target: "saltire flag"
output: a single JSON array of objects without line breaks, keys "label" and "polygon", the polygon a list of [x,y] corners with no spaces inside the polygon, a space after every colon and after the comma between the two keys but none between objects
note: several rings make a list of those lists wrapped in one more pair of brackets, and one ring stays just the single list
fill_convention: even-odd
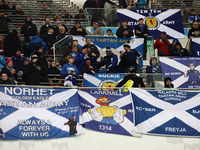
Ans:
[{"label": "saltire flag", "polygon": [[192,38],[193,50],[195,58],[196,57],[200,57],[200,38]]},{"label": "saltire flag", "polygon": [[97,131],[109,133],[113,133],[118,134],[133,136],[138,136],[140,137],[141,135],[133,132],[133,128],[134,124],[133,119],[133,109],[132,104],[129,93],[125,93],[120,91],[114,91],[88,90],[79,90],[80,110],[80,121],[83,125],[83,127]]},{"label": "saltire flag", "polygon": [[199,80],[200,72],[200,58],[196,57],[159,57],[160,61],[163,78],[163,81],[166,77],[170,77],[175,88],[200,88],[200,78]]},{"label": "saltire flag", "polygon": [[147,26],[149,31],[149,36],[154,36],[154,39],[159,39],[161,34],[161,32],[165,31],[167,33],[167,37],[168,39],[175,38],[185,38],[183,24],[182,25],[181,10],[179,9],[139,9],[135,10],[121,9],[117,9],[119,21],[122,22],[122,20],[126,20],[128,21],[128,25],[134,30],[136,25],[138,24],[138,20],[141,18],[145,19],[144,20],[144,22]]},{"label": "saltire flag", "polygon": [[135,117],[135,131],[139,133],[150,134],[162,135],[177,136],[200,136],[200,115],[199,117],[200,109],[200,92],[189,92],[178,90],[147,90],[135,88],[130,88],[129,90],[132,97],[134,107]]},{"label": "saltire flag", "polygon": [[[91,41],[93,45],[94,43],[95,45],[98,49],[100,53],[100,57],[104,57],[106,54],[106,47],[109,46],[111,47],[112,52],[118,56],[118,60],[121,60],[119,59],[120,53],[118,53],[122,50],[124,50],[123,45],[129,41],[130,43],[131,49],[135,49],[140,53],[143,55],[143,47],[144,39],[142,38],[121,38],[113,37],[91,36],[73,36],[73,40],[78,40],[78,47],[81,51],[82,47],[86,44],[86,40],[88,37]],[[142,68],[143,66],[143,62],[142,58],[139,62],[140,67]]]},{"label": "saltire flag", "polygon": [[[116,86],[118,83],[119,82],[123,79],[126,74],[121,73],[115,74],[117,73],[97,73],[93,75],[84,73],[83,77],[84,81],[84,87],[101,87],[99,88],[106,87],[116,87]],[[109,89],[103,89],[106,90],[111,90]]]},{"label": "saltire flag", "polygon": [[6,86],[8,87],[0,86],[0,139],[41,139],[52,138],[69,137],[85,133],[81,125],[79,125],[79,107],[78,90],[74,89],[46,88],[24,87]]}]

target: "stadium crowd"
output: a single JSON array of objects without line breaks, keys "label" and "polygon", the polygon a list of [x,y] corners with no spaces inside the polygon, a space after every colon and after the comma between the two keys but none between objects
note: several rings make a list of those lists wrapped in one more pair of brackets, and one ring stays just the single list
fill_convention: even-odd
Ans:
[{"label": "stadium crowd", "polygon": [[[120,57],[113,53],[112,48],[108,45],[106,48],[106,56],[100,58],[100,53],[96,45],[92,43],[90,39],[86,37],[86,42],[82,49],[78,48],[78,41],[74,38],[72,45],[68,45],[62,52],[64,56],[64,61],[60,63],[62,67],[60,71],[57,66],[57,62],[47,60],[49,54],[53,54],[52,48],[55,43],[70,35],[76,35],[85,36],[89,34],[81,25],[87,18],[84,14],[84,10],[80,9],[78,14],[74,17],[70,15],[68,10],[65,10],[63,16],[55,15],[53,19],[58,22],[56,27],[51,26],[50,22],[51,18],[47,15],[51,10],[47,9],[47,5],[43,3],[43,8],[39,15],[45,16],[44,25],[40,28],[40,32],[38,33],[36,25],[32,21],[31,16],[26,16],[25,22],[21,27],[21,32],[24,36],[24,42],[28,44],[26,49],[22,52],[20,41],[20,39],[16,30],[9,32],[8,23],[12,21],[8,15],[3,11],[7,9],[12,9],[13,11],[11,15],[22,16],[26,15],[21,7],[14,1],[12,8],[9,7],[4,0],[1,0],[0,11],[0,38],[0,63],[1,79],[3,84],[19,84],[19,81],[24,81],[26,85],[42,85],[41,82],[49,82],[49,85],[58,85],[62,84],[69,87],[78,85],[76,81],[80,74],[88,73],[89,74],[94,74],[99,72],[112,73],[132,73],[141,72],[141,68],[139,66],[139,60],[143,58],[146,59],[147,46],[146,43],[146,38],[149,34],[147,26],[144,23],[144,18],[139,19],[134,32],[128,24],[127,20],[123,20],[116,33],[116,37],[131,37],[135,35],[138,38],[144,38],[143,57],[136,49],[132,49],[129,43],[125,43],[123,46],[124,50],[120,51]],[[167,34],[164,30],[161,34],[160,39],[155,40],[154,47],[158,52],[158,56],[178,56],[183,57],[192,55],[187,49],[183,48],[178,39],[173,39],[171,44],[166,37]],[[188,20],[191,25],[191,29],[189,30],[188,37],[196,37],[200,36],[200,28],[198,24],[200,21],[200,10],[197,16],[195,10],[185,11],[186,7],[185,3],[180,3],[173,1],[173,4],[168,2],[168,5],[182,7],[182,17],[188,17]],[[119,7],[130,9],[142,9],[147,7],[148,1],[144,0],[128,1],[126,4],[125,0],[119,0]],[[82,8],[104,8],[105,2],[115,5],[115,3],[109,0],[87,0]],[[150,74],[157,73],[162,73],[157,58],[153,58],[150,60],[150,64],[146,69],[146,73]],[[101,27],[101,22],[92,18],[92,26],[94,31],[91,35],[104,36],[104,31]],[[153,83],[154,80],[158,80],[162,77],[155,78],[151,76],[147,76],[147,82]],[[155,0],[154,0],[151,6],[162,8],[162,4],[160,4]],[[74,22],[74,27],[67,26],[66,21]],[[111,28],[105,33],[109,36],[113,36]],[[53,74],[55,75],[48,79],[48,74]],[[106,66],[103,71],[102,66]],[[165,83],[170,80],[166,79]],[[129,69],[134,67],[134,69]]]}]

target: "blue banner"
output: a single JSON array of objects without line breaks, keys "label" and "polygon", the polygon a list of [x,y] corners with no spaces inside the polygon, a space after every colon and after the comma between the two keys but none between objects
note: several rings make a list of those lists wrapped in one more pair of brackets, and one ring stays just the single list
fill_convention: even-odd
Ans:
[{"label": "blue banner", "polygon": [[[86,43],[86,39],[89,38],[91,40],[92,44],[96,44],[95,45],[98,49],[100,53],[100,57],[104,57],[106,54],[106,47],[109,46],[111,47],[112,52],[118,56],[118,60],[120,60],[119,57],[120,51],[123,50],[124,50],[123,45],[129,41],[130,43],[131,49],[135,49],[143,55],[143,47],[144,39],[142,38],[125,38],[107,37],[89,36],[73,36],[73,40],[78,40],[78,45],[79,49],[83,49],[82,48]],[[142,58],[139,62],[140,67],[142,68],[143,66],[143,62]]]},{"label": "blue banner", "polygon": [[[88,74],[84,74],[84,78],[83,76],[84,82],[84,87],[101,87],[99,88],[104,87],[116,87],[116,86],[118,83],[119,82],[123,79],[126,74],[118,73],[119,74],[105,73],[97,73],[93,75]],[[111,90],[109,89],[104,89],[107,90]]]},{"label": "blue banner", "polygon": [[166,135],[175,136],[200,136],[200,126],[199,128],[200,119],[199,112],[200,114],[199,92],[189,92],[178,90],[166,90],[152,91],[148,90],[136,89],[131,88],[129,90],[132,97],[133,101],[135,116],[135,131],[141,133]]},{"label": "blue banner", "polygon": [[192,38],[192,42],[194,55],[196,57],[200,57],[200,38]]},{"label": "blue banner", "polygon": [[51,138],[68,137],[80,134],[83,134],[83,129],[81,125],[79,125],[79,104],[78,91],[74,89],[66,90],[68,89],[52,88],[44,88],[22,87],[14,87],[8,86],[6,87],[0,86],[0,139],[40,139]]},{"label": "blue banner", "polygon": [[80,108],[81,122],[85,128],[86,128],[102,132],[120,134],[132,136],[140,136],[133,132],[133,125],[134,127],[133,120],[132,103],[129,94],[118,91],[105,91],[97,90],[83,91],[79,90]]},{"label": "blue banner", "polygon": [[120,21],[121,24],[122,20],[126,20],[128,21],[128,25],[134,30],[136,25],[138,24],[138,20],[141,18],[145,19],[144,20],[144,22],[147,26],[149,31],[149,36],[154,36],[154,39],[159,39],[162,31],[165,31],[167,34],[167,38],[185,38],[183,24],[182,25],[181,10],[179,9],[137,9],[133,10],[123,9],[119,9],[117,10],[118,14],[118,17]]},{"label": "blue banner", "polygon": [[165,77],[170,77],[175,88],[200,88],[200,77],[199,79],[200,73],[200,58],[198,57],[159,57],[163,76],[163,79],[167,78]]}]

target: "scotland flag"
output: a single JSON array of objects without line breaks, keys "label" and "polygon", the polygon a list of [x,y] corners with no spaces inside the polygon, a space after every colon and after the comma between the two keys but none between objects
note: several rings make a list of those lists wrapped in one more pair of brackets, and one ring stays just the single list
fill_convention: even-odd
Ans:
[{"label": "scotland flag", "polygon": [[[119,58],[119,51],[124,50],[123,45],[128,42],[130,42],[131,49],[135,49],[143,55],[143,47],[144,39],[142,38],[125,38],[107,37],[89,36],[73,36],[73,40],[78,40],[78,45],[79,49],[83,49],[82,48],[86,43],[86,39],[89,38],[91,40],[92,44],[96,44],[95,45],[98,49],[100,53],[100,57],[104,57],[106,54],[106,47],[109,46],[111,47],[112,52],[118,56]],[[143,65],[143,61],[142,58],[139,62],[140,67],[144,66]]]},{"label": "scotland flag", "polygon": [[198,57],[167,57],[159,57],[162,71],[163,77],[164,80],[166,77],[170,77],[175,88],[200,88],[200,58]]},{"label": "scotland flag", "polygon": [[39,139],[52,138],[67,137],[76,135],[84,133],[81,125],[79,125],[79,103],[78,94],[77,90],[72,89],[72,90],[63,89],[55,88],[57,89],[49,88],[44,88],[22,87],[5,87],[1,86],[0,89],[0,129],[0,139]]},{"label": "scotland flag", "polygon": [[192,38],[192,40],[194,55],[196,57],[200,57],[200,38]]},{"label": "scotland flag", "polygon": [[159,39],[162,31],[164,31],[167,33],[167,37],[168,39],[173,38],[185,38],[180,9],[168,9],[170,10],[162,9],[140,9],[134,10],[122,9],[118,9],[117,11],[120,22],[122,22],[122,20],[126,20],[128,21],[128,25],[132,27],[133,31],[138,22],[139,18],[143,18],[144,20],[144,22],[147,26],[149,30],[149,34],[150,36],[154,36],[154,39]]},{"label": "scotland flag", "polygon": [[129,89],[133,100],[135,115],[135,131],[140,133],[153,134],[167,135],[174,136],[200,136],[200,115],[199,117],[200,109],[200,102],[199,100],[200,96],[200,92],[190,92],[175,90],[167,90],[151,91],[133,88]]},{"label": "scotland flag", "polygon": [[79,90],[80,110],[81,119],[80,117],[80,123],[82,123],[84,127],[94,130],[102,132],[120,134],[132,136],[140,136],[140,135],[133,132],[133,116],[132,103],[129,94],[118,91],[102,91],[98,90],[84,91]]},{"label": "scotland flag", "polygon": [[86,74],[85,72],[83,79],[84,77],[84,87],[101,87],[99,88],[104,87],[116,87],[116,86],[123,78],[126,74],[120,74],[104,73],[97,73],[94,75]]}]

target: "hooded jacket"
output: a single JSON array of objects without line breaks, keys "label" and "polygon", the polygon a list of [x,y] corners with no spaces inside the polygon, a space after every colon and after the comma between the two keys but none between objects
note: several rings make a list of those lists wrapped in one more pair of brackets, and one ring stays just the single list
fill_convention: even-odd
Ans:
[{"label": "hooded jacket", "polygon": [[22,25],[21,30],[21,34],[24,34],[24,36],[33,36],[37,35],[37,29],[36,25],[31,22],[33,21],[27,21],[27,17],[28,17],[32,18],[29,16],[27,16],[25,22],[26,23]]},{"label": "hooded jacket", "polygon": [[70,33],[72,35],[79,35],[83,36],[87,35],[87,34],[84,28],[81,26],[78,28],[82,28],[82,32],[76,30],[78,29],[74,26],[71,30]]},{"label": "hooded jacket", "polygon": [[0,31],[9,31],[8,22],[9,22],[13,21],[7,16],[8,17],[0,17]]},{"label": "hooded jacket", "polygon": [[187,49],[182,48],[182,47],[181,43],[178,42],[175,44],[180,46],[180,50],[176,49],[174,53],[176,57],[177,56],[190,56],[190,55]]}]

